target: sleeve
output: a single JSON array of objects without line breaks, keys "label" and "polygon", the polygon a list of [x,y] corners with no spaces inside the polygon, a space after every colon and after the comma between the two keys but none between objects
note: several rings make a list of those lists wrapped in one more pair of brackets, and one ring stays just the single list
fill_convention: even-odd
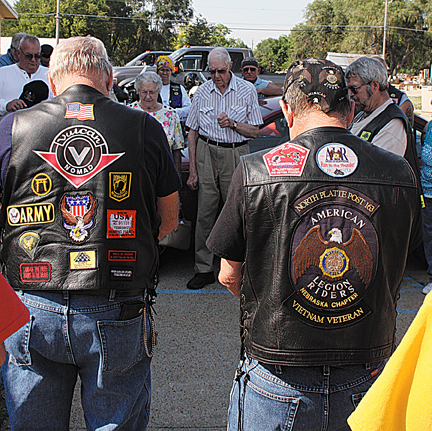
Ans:
[{"label": "sleeve", "polygon": [[235,169],[226,202],[212,230],[206,243],[209,250],[219,257],[229,260],[240,262],[244,262],[246,248],[244,210],[244,197],[241,164]]},{"label": "sleeve", "polygon": [[185,89],[182,85],[180,85],[182,96],[182,107],[180,108],[176,108],[176,112],[177,112],[180,118],[180,121],[186,121],[188,115],[191,108],[191,101]]},{"label": "sleeve", "polygon": [[29,312],[25,305],[21,301],[2,275],[0,273],[0,343],[2,342],[20,328],[27,323],[30,317]]},{"label": "sleeve", "polygon": [[170,149],[168,143],[166,135],[160,123],[149,115],[146,115],[145,126],[145,160],[146,166],[155,186],[157,197],[165,197],[179,190],[181,186],[181,182],[174,165]]},{"label": "sleeve", "polygon": [[191,106],[186,122],[186,126],[196,131],[200,130],[199,129],[199,102],[201,91],[201,85],[197,90],[193,98]]},{"label": "sleeve", "polygon": [[0,120],[0,176],[0,185],[2,189],[3,187],[6,172],[10,157],[11,150],[12,134],[12,128],[14,117],[14,112],[13,114],[8,115],[2,120]]}]

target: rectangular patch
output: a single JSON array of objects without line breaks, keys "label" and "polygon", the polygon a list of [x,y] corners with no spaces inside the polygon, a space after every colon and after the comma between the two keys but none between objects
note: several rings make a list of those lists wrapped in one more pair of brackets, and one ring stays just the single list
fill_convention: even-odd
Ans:
[{"label": "rectangular patch", "polygon": [[67,105],[65,117],[66,119],[76,118],[80,120],[94,120],[93,104],[82,104],[78,102],[74,102],[72,103],[68,103]]},{"label": "rectangular patch", "polygon": [[97,254],[96,250],[82,250],[78,251],[69,251],[70,266],[70,270],[80,270],[97,269],[97,260],[96,258]]},{"label": "rectangular patch", "polygon": [[107,239],[113,239],[136,238],[136,210],[107,210]]},{"label": "rectangular patch", "polygon": [[55,213],[53,204],[48,202],[44,203],[7,206],[7,214],[8,224],[11,226],[15,226],[30,225],[52,223],[55,219]]},{"label": "rectangular patch", "polygon": [[111,267],[110,270],[110,280],[115,281],[132,281],[133,279],[133,268],[128,267],[120,268],[115,268]]},{"label": "rectangular patch", "polygon": [[136,261],[137,252],[135,251],[123,250],[108,250],[108,261]]},{"label": "rectangular patch", "polygon": [[26,282],[30,283],[41,282],[47,282],[51,280],[51,263],[46,263],[40,262],[38,263],[22,263],[20,266],[20,277],[22,282],[26,283]]},{"label": "rectangular patch", "polygon": [[130,197],[131,182],[132,172],[109,172],[109,197],[114,200],[120,202]]}]

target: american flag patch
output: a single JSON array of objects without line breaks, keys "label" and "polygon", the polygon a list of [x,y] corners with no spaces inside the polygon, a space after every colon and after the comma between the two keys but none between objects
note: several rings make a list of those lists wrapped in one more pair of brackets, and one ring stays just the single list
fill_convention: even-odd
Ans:
[{"label": "american flag patch", "polygon": [[76,118],[80,120],[94,120],[93,104],[82,104],[78,102],[68,103],[66,110],[65,118]]}]

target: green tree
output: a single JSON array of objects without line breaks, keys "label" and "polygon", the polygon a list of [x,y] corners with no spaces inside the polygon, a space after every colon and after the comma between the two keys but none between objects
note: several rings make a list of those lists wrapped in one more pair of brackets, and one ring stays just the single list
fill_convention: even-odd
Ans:
[{"label": "green tree", "polygon": [[284,35],[277,39],[269,38],[259,43],[254,51],[254,55],[257,59],[261,67],[267,72],[275,72],[284,70],[290,65],[293,60],[292,53],[292,42],[291,37]]},{"label": "green tree", "polygon": [[225,46],[247,48],[247,47],[242,40],[227,37],[230,33],[230,29],[221,24],[208,23],[206,19],[200,15],[195,18],[195,22],[180,27],[175,39],[175,48],[177,49],[185,45],[196,46]]}]

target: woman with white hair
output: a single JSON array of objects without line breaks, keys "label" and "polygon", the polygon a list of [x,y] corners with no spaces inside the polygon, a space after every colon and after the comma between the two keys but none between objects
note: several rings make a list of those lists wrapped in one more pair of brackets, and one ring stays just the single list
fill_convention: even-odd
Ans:
[{"label": "woman with white hair", "polygon": [[166,134],[172,153],[175,166],[179,175],[181,174],[181,151],[184,147],[184,140],[179,117],[174,108],[163,105],[157,101],[160,92],[162,88],[162,79],[157,73],[150,71],[140,74],[136,79],[135,84],[135,88],[139,98],[138,104],[134,105],[133,108],[141,109],[153,116],[156,120],[160,122]]}]

